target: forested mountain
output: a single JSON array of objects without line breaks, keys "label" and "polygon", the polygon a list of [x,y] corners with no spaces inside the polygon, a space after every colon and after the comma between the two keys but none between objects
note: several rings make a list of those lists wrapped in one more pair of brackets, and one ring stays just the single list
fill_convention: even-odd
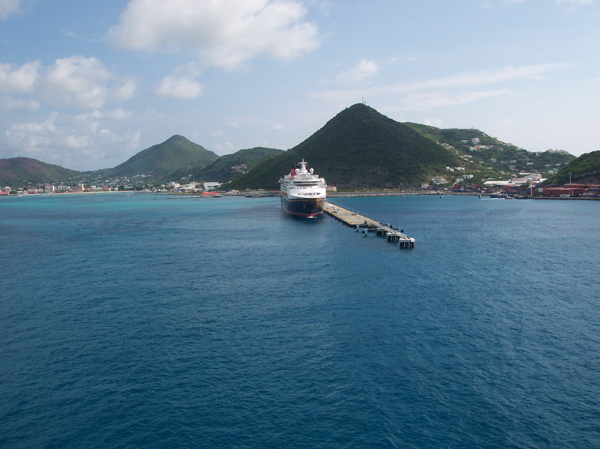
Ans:
[{"label": "forested mountain", "polygon": [[150,182],[161,182],[174,171],[196,168],[202,168],[210,164],[220,157],[214,152],[207,150],[203,147],[190,141],[181,135],[174,135],[163,143],[155,145],[138,153],[123,163],[111,169],[102,170],[102,177],[107,178],[131,178],[137,175],[143,175]]},{"label": "forested mountain", "polygon": [[191,168],[180,169],[170,175],[170,178],[174,180],[180,180],[184,178],[188,180],[200,182],[208,181],[225,182],[231,181],[243,175],[261,163],[268,159],[285,152],[282,150],[259,147],[241,150],[236,153],[222,156],[218,159],[207,166],[198,166]]},{"label": "forested mountain", "polygon": [[540,152],[531,152],[510,143],[506,143],[479,130],[474,128],[466,129],[442,129],[431,126],[413,123],[406,123],[425,136],[453,151],[463,159],[466,171],[474,175],[472,182],[479,183],[487,179],[507,179],[518,176],[522,172],[532,172],[539,173],[544,177],[551,176],[559,169],[576,158],[572,155],[565,151],[551,150]]},{"label": "forested mountain", "polygon": [[441,173],[445,167],[458,165],[462,162],[456,155],[430,139],[425,137],[410,127],[386,117],[375,110],[363,104],[356,104],[341,112],[315,133],[300,144],[281,155],[268,160],[232,183],[231,188],[277,188],[279,177],[288,173],[293,166],[303,158],[331,185],[348,189],[389,188],[414,186],[427,181],[431,175]]},{"label": "forested mountain", "polygon": [[585,184],[600,184],[600,150],[584,154],[572,161],[565,167],[558,172],[554,177],[548,179],[546,183],[549,184],[557,184],[562,185],[570,182]]},{"label": "forested mountain", "polygon": [[[436,177],[448,184],[458,182],[481,183],[489,179],[509,179],[523,172],[541,173],[543,177],[550,177],[561,168],[559,174],[551,180],[555,183],[564,183],[571,171],[573,181],[589,182],[597,178],[597,152],[582,156],[581,161],[565,151],[530,152],[511,144],[503,142],[476,129],[443,129],[421,124],[396,122],[364,104],[355,104],[339,113],[311,136],[288,151],[260,147],[242,150],[222,157],[178,135],[142,151],[116,167],[92,172],[79,172],[27,158],[0,159],[0,184],[15,187],[48,183],[72,183],[82,182],[88,185],[132,185],[137,187],[162,184],[168,181],[216,181],[226,183],[225,189],[261,188],[278,189],[278,180],[303,158],[331,185],[348,190],[418,187]],[[573,160],[568,169],[564,166]]]},{"label": "forested mountain", "polygon": [[0,188],[7,186],[15,187],[17,186],[26,187],[30,185],[65,182],[71,179],[76,179],[80,174],[80,172],[63,168],[59,166],[45,163],[38,160],[24,157],[19,157],[15,158],[0,159]]}]

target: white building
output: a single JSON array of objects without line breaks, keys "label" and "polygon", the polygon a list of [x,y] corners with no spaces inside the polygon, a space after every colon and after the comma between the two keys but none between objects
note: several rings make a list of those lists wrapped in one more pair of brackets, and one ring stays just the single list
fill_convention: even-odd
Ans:
[{"label": "white building", "polygon": [[199,183],[194,182],[190,182],[192,183],[189,183],[179,187],[179,190],[184,191],[192,192],[194,191],[201,190],[201,188],[199,185]]},{"label": "white building", "polygon": [[215,182],[204,182],[203,187],[204,185],[204,190],[207,191],[216,189],[222,185],[221,183]]}]

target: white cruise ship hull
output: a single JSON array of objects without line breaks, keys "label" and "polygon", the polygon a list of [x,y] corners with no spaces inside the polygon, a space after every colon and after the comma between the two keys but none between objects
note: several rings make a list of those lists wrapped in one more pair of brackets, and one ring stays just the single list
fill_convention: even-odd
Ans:
[{"label": "white cruise ship hull", "polygon": [[310,218],[318,216],[322,213],[321,204],[323,200],[322,198],[301,198],[290,196],[283,192],[281,194],[281,204],[285,211],[292,215],[302,217]]}]

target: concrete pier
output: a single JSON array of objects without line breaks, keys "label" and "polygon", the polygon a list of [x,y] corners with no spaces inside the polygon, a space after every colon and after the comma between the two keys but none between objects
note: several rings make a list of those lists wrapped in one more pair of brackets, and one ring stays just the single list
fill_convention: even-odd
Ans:
[{"label": "concrete pier", "polygon": [[377,236],[384,236],[390,242],[398,243],[401,249],[414,248],[415,238],[410,238],[404,234],[402,230],[393,228],[391,224],[385,224],[336,205],[325,200],[321,203],[321,207],[324,212],[335,219],[351,227],[355,228],[357,232],[362,232],[365,237],[371,232],[375,232]]}]

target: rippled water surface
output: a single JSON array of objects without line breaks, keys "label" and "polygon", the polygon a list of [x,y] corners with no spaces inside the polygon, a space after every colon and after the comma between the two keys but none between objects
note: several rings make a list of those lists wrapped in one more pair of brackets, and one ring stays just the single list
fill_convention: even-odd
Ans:
[{"label": "rippled water surface", "polygon": [[277,198],[170,199],[152,195],[99,194],[0,199],[0,446],[10,448],[129,448],[133,447],[282,448],[585,448],[600,447],[600,286],[599,282],[600,202],[491,200],[469,197],[344,198],[331,201],[401,228],[417,241],[415,250],[403,250],[372,235],[366,239],[332,219],[296,220],[282,213]]}]

